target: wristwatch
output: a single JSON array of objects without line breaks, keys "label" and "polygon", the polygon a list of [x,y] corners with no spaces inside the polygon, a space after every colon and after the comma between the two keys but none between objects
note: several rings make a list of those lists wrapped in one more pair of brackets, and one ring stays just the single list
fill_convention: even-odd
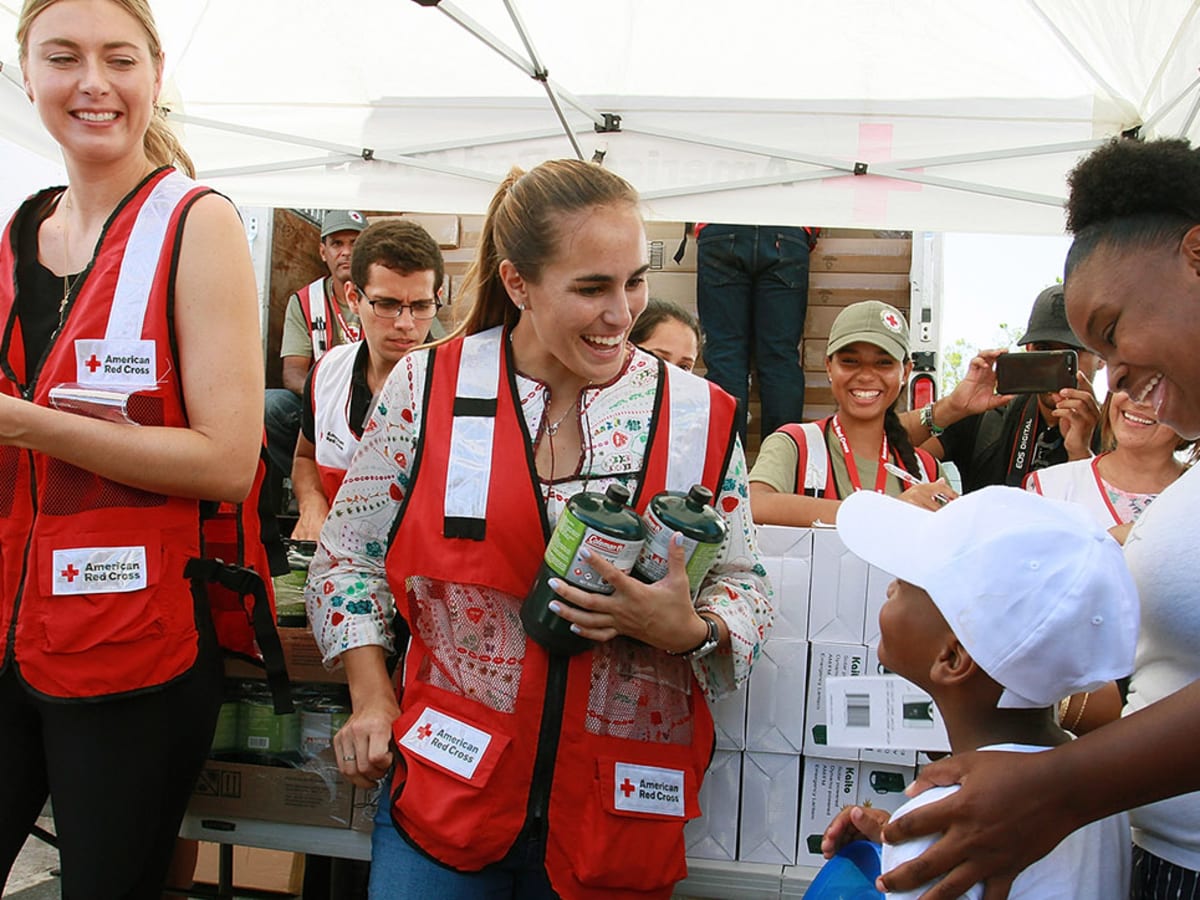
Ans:
[{"label": "wristwatch", "polygon": [[701,615],[702,620],[706,623],[708,631],[704,640],[698,645],[690,650],[676,654],[690,661],[702,658],[717,649],[719,642],[719,630],[715,618]]},{"label": "wristwatch", "polygon": [[921,425],[926,428],[935,436],[940,435],[945,429],[936,425],[933,418],[933,410],[934,404],[931,402],[923,407],[920,411],[919,416],[919,420]]}]

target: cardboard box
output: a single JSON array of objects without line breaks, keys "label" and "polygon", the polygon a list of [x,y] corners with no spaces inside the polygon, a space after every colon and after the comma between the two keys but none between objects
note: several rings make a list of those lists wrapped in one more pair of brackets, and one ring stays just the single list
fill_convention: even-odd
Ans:
[{"label": "cardboard box", "polygon": [[813,542],[813,529],[773,525],[761,525],[756,527],[756,538],[763,564],[773,588],[774,620],[768,640],[807,640],[808,631]]},{"label": "cardboard box", "polygon": [[[869,762],[890,764],[901,766],[915,766],[916,762],[917,752],[909,749],[889,748],[865,748],[860,751],[860,759],[865,763]],[[867,647],[866,675],[885,675],[894,674],[878,660],[877,644],[872,644]]]},{"label": "cardboard box", "polygon": [[914,750],[950,750],[949,743],[941,713],[930,695],[917,686],[896,674],[826,678],[826,735],[829,742],[842,746],[895,748]]},{"label": "cardboard box", "polygon": [[[299,895],[303,888],[304,863],[302,854],[284,851],[233,845],[232,880],[235,889]],[[198,854],[193,879],[195,883],[219,885],[219,844],[204,841],[199,843]]]},{"label": "cardboard box", "polygon": [[889,585],[895,579],[892,575],[879,568],[868,564],[862,644],[870,646],[877,644],[880,637],[879,614],[886,600],[886,592]]},{"label": "cardboard box", "polygon": [[868,564],[848,550],[834,528],[814,528],[808,638],[812,641],[832,642],[862,645],[866,607]]},{"label": "cardboard box", "polygon": [[[307,628],[279,627],[278,631],[290,680],[295,683],[302,682],[346,683],[346,677],[342,669],[330,671],[325,668],[320,651],[315,642],[311,630]],[[226,677],[264,680],[265,674],[261,667],[237,658],[230,657],[225,660]]]},{"label": "cardboard box", "polygon": [[804,721],[806,702],[805,685],[807,677],[808,645],[807,641],[777,640],[773,637],[763,644],[760,656],[755,662],[747,688],[746,747],[748,751],[800,754],[804,745],[805,732]]},{"label": "cardboard box", "polygon": [[[673,272],[695,272],[697,267],[697,241],[689,234],[687,239],[684,255],[678,263],[673,259],[684,236],[684,222],[653,221],[645,223],[646,238],[651,250],[650,256],[652,272],[658,269]],[[661,245],[663,261],[661,266],[655,266],[655,244]]]},{"label": "cardboard box", "polygon": [[800,808],[798,845],[796,853],[797,865],[820,866],[825,863],[820,850],[821,839],[826,828],[841,809],[859,802],[859,762],[806,756],[804,763]]},{"label": "cardboard box", "polygon": [[688,857],[717,860],[736,860],[742,768],[742,752],[717,749],[703,781],[699,797],[702,815],[686,824],[684,833]]},{"label": "cardboard box", "polygon": [[746,745],[746,726],[748,685],[739,690],[723,697],[711,706],[715,730],[715,746],[717,750],[743,750]]},{"label": "cardboard box", "polygon": [[310,825],[334,828],[351,828],[354,787],[334,770],[320,774],[315,771],[209,760],[202,771],[188,807],[189,813],[207,819],[242,818],[301,825]]},{"label": "cardboard box", "polygon": [[741,811],[739,827],[739,859],[743,861],[788,865],[796,863],[797,808],[800,783],[800,757],[788,754],[746,752],[743,756]]},{"label": "cardboard box", "polygon": [[810,646],[810,664],[807,682],[807,699],[805,717],[805,738],[803,750],[805,756],[836,759],[859,760],[859,749],[833,746],[828,746],[825,683],[829,677],[860,676],[865,672],[867,650],[861,646],[812,642]]}]

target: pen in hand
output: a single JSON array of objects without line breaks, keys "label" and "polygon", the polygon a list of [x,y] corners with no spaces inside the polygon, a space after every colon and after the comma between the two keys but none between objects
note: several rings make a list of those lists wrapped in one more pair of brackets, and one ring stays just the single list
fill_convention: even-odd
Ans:
[{"label": "pen in hand", "polygon": [[[923,483],[917,478],[905,470],[889,462],[883,463],[885,470],[907,484],[912,485],[918,485]],[[939,491],[933,495],[933,499],[940,505],[946,505],[949,501],[949,497]]]}]

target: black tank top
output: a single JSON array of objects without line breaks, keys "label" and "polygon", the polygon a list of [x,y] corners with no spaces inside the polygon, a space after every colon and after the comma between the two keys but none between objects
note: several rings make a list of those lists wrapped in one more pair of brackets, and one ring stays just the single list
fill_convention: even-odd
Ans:
[{"label": "black tank top", "polygon": [[[22,332],[26,363],[26,379],[31,380],[60,322],[60,314],[66,286],[63,277],[54,274],[38,260],[37,235],[41,225],[54,210],[61,194],[46,199],[41,207],[27,210],[19,223],[17,238],[16,309]],[[73,287],[76,275],[68,278]]]}]

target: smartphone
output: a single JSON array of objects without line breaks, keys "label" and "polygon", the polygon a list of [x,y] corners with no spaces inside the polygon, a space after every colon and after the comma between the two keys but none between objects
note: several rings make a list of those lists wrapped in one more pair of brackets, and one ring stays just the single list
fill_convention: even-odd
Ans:
[{"label": "smartphone", "polygon": [[995,366],[997,393],[1004,394],[1050,393],[1069,387],[1077,387],[1078,356],[1075,350],[1056,350],[1052,351],[1032,351],[1008,353],[997,358]]}]

